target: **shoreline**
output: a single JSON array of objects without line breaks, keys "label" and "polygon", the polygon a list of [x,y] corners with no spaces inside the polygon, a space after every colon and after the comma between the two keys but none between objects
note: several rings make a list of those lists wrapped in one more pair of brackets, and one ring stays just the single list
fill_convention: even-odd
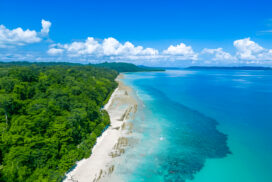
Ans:
[{"label": "shoreline", "polygon": [[132,125],[129,125],[128,121],[133,118],[137,110],[138,105],[137,101],[133,96],[133,90],[129,87],[124,84],[121,79],[125,78],[123,74],[119,74],[116,79],[118,83],[118,87],[115,89],[106,105],[103,107],[108,113],[110,117],[110,126],[104,131],[100,137],[98,137],[96,143],[93,148],[91,156],[89,158],[83,159],[77,162],[75,168],[67,173],[66,174],[66,179],[62,182],[97,182],[110,175],[114,171],[114,167],[113,163],[116,158],[121,155],[125,152],[125,148],[129,146],[127,137],[132,133],[131,129]]}]

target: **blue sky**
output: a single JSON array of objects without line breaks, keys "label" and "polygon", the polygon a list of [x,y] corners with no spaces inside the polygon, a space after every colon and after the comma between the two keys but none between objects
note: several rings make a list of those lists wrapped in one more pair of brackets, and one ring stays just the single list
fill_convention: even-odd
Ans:
[{"label": "blue sky", "polygon": [[[63,61],[82,62],[125,61],[138,64],[155,65],[217,65],[272,65],[272,2],[268,0],[235,0],[222,1],[180,0],[156,1],[150,0],[124,1],[108,1],[102,0],[98,1],[68,0],[30,0],[0,0],[0,52],[0,59],[4,61],[20,60],[39,61]],[[41,33],[41,20],[50,24],[48,31]],[[27,34],[27,29],[34,32]],[[23,29],[18,32],[17,28]]]}]

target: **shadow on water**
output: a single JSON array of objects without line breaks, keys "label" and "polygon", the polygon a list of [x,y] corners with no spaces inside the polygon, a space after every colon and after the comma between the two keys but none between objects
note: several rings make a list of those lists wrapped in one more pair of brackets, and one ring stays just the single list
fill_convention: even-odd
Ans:
[{"label": "shadow on water", "polygon": [[156,154],[156,168],[150,169],[146,168],[145,173],[150,174],[158,175],[162,177],[164,181],[175,182],[185,182],[186,180],[193,179],[195,174],[201,170],[205,163],[206,159],[217,158],[221,158],[225,157],[229,154],[231,154],[230,150],[227,145],[227,136],[216,129],[219,122],[195,110],[189,108],[168,98],[165,94],[156,88],[144,85],[140,85],[146,93],[151,95],[155,98],[149,106],[153,113],[158,113],[163,117],[167,118],[169,125],[164,126],[163,132],[166,137],[167,141],[161,151]]}]

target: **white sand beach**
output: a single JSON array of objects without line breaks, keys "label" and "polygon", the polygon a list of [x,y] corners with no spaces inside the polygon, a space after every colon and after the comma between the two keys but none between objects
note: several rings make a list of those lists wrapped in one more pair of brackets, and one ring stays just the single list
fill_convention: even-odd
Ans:
[{"label": "white sand beach", "polygon": [[109,128],[98,138],[96,144],[92,150],[92,154],[89,158],[78,161],[76,167],[66,175],[64,182],[94,182],[101,181],[105,177],[111,174],[114,170],[114,166],[112,162],[115,158],[123,154],[128,144],[127,136],[131,134],[131,126],[127,121],[133,118],[137,110],[137,101],[133,96],[132,89],[124,85],[124,83],[120,80],[124,75],[120,74],[116,80],[119,84],[117,88],[113,93],[110,99],[106,105],[105,105],[104,109],[107,110],[110,116],[111,124]]}]

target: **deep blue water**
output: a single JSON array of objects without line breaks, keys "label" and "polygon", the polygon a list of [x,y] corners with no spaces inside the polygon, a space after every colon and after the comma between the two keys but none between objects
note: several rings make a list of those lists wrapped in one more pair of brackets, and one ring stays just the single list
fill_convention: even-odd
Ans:
[{"label": "deep blue water", "polygon": [[131,73],[125,75],[125,83],[133,88],[142,104],[139,108],[136,119],[132,121],[134,128],[134,138],[137,138],[135,145],[121,157],[112,179],[134,182],[139,181],[175,181],[182,182],[186,181],[199,182],[268,182],[272,181],[272,79],[272,71],[248,71],[226,70],[203,70],[199,71],[181,70],[173,70],[164,72]]}]

